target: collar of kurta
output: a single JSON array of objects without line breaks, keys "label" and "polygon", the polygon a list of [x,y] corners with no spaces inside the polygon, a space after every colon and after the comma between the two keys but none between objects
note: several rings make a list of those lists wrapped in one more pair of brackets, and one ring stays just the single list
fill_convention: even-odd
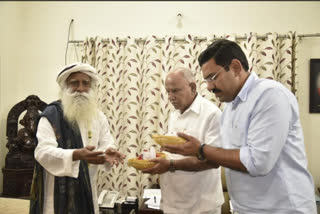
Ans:
[{"label": "collar of kurta", "polygon": [[201,108],[200,101],[201,97],[200,99],[201,96],[198,92],[196,97],[190,106],[181,114],[180,111],[181,110],[175,110],[181,115],[182,115],[186,114],[191,111],[197,114],[200,114],[201,109],[199,108]]}]

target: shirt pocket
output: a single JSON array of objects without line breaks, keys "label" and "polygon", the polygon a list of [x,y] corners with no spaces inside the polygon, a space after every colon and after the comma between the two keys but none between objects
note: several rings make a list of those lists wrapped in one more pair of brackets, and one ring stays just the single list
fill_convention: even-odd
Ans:
[{"label": "shirt pocket", "polygon": [[235,123],[234,123],[231,129],[231,132],[229,137],[230,141],[230,144],[231,148],[236,149],[240,148],[241,146],[245,144],[245,135],[246,131],[245,126],[243,123],[237,122]]}]

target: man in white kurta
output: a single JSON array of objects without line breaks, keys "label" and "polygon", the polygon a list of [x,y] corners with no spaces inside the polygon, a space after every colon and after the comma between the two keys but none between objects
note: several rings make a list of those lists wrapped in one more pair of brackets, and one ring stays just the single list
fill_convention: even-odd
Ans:
[{"label": "man in white kurta", "polygon": [[[88,169],[91,187],[94,210],[95,214],[99,213],[97,201],[96,174],[99,166],[103,169],[107,170],[113,165],[123,161],[124,155],[115,150],[114,140],[110,132],[108,122],[105,115],[101,111],[97,109],[94,100],[91,102],[80,95],[84,92],[87,93],[96,85],[97,78],[95,69],[90,65],[81,63],[66,66],[59,74],[57,80],[61,88],[61,104],[64,111],[64,117],[72,124],[77,124],[80,131],[83,147],[79,149],[68,149],[58,148],[58,144],[57,140],[56,131],[53,126],[45,116],[39,120],[37,134],[38,144],[35,150],[35,158],[45,170],[43,176],[44,185],[43,208],[43,214],[54,214],[54,194],[55,176],[61,177],[66,176],[74,178],[78,178],[79,172],[80,160],[84,160],[88,162]],[[79,93],[80,101],[71,97],[73,93]],[[91,115],[90,111],[95,113]]]},{"label": "man in white kurta", "polygon": [[[165,214],[217,214],[221,213],[221,206],[224,202],[221,180],[220,168],[216,168],[204,160],[199,160],[196,158],[187,158],[181,155],[171,153],[167,153],[167,160],[157,160],[157,164],[154,168],[143,171],[150,173],[159,173],[162,199],[161,204],[161,208]],[[204,98],[196,92],[196,85],[191,71],[184,68],[177,68],[168,74],[166,80],[165,85],[169,100],[172,103],[176,110],[170,114],[168,125],[168,135],[173,135],[178,132],[185,132],[199,139],[202,143],[220,147],[219,123],[221,112],[217,106]]]}]

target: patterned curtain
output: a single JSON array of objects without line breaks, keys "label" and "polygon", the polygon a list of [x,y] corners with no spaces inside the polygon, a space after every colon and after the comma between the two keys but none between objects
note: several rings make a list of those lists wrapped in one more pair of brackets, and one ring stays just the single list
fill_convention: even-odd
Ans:
[{"label": "patterned curtain", "polygon": [[[169,112],[173,109],[168,100],[164,85],[166,74],[171,70],[177,67],[184,66],[190,68],[195,74],[199,93],[216,104],[223,110],[224,105],[218,101],[214,95],[206,90],[206,85],[203,80],[197,59],[202,50],[218,38],[226,38],[237,42],[244,49],[249,61],[250,71],[254,71],[261,77],[275,79],[283,84],[295,93],[296,89],[296,63],[295,53],[297,42],[295,33],[289,32],[284,38],[280,38],[276,33],[269,33],[261,38],[252,32],[244,39],[236,39],[236,35],[214,36],[216,35],[207,36],[205,40],[200,40],[192,35],[185,35],[185,41],[176,41],[173,36],[167,36],[162,40],[157,40],[154,35],[137,42],[137,38],[127,37],[125,42],[119,42],[117,37],[107,38],[87,38],[84,44],[82,61],[92,64],[97,70],[103,81],[98,85],[98,99],[100,107],[107,117],[110,124],[112,134],[122,153],[127,154],[127,159],[136,157],[144,149],[154,147],[159,150],[159,146],[154,143],[150,136],[153,132],[162,134],[166,132]],[[103,189],[115,190],[131,196],[138,196],[141,201],[144,188],[148,188],[159,182],[158,175],[144,174],[125,164],[113,168],[110,172],[99,171],[97,183],[99,192]]]}]

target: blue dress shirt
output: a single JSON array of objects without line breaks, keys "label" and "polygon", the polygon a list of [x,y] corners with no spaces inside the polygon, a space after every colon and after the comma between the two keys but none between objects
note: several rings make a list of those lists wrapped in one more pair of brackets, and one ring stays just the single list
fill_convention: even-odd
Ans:
[{"label": "blue dress shirt", "polygon": [[221,128],[223,149],[240,149],[240,161],[246,168],[249,173],[226,169],[226,178],[229,192],[234,210],[241,214],[294,214],[298,213],[309,214],[316,214],[316,209],[313,178],[307,169],[307,162],[304,145],[303,133],[299,118],[298,102],[292,92],[276,81],[259,78],[253,71],[236,97],[232,102],[227,104],[221,118]]}]

